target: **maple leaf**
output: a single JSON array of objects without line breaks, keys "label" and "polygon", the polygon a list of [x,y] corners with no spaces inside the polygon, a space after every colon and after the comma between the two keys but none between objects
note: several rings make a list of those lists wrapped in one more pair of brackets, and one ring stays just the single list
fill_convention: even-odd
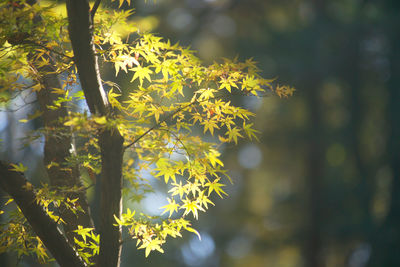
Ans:
[{"label": "maple leaf", "polygon": [[169,163],[167,159],[163,158],[161,158],[156,162],[157,167],[155,170],[159,171],[158,172],[156,175],[157,177],[160,176],[164,176],[165,183],[168,183],[170,177],[175,183],[176,181],[176,179],[175,174],[177,173],[175,168]]},{"label": "maple leaf", "polygon": [[151,82],[151,78],[150,74],[154,73],[153,72],[152,70],[147,67],[143,67],[139,65],[137,66],[128,70],[133,71],[135,72],[133,78],[131,79],[131,83],[132,82],[138,78],[139,78],[140,85],[142,86],[144,78],[145,79],[146,79],[150,82]]},{"label": "maple leaf", "polygon": [[222,198],[224,197],[220,194],[229,195],[226,192],[221,189],[221,187],[226,186],[223,184],[217,182],[221,179],[216,179],[212,182],[209,182],[204,185],[207,186],[208,186],[208,196],[214,191]]},{"label": "maple leaf", "polygon": [[243,123],[243,129],[247,135],[250,140],[252,140],[253,136],[258,142],[258,138],[255,134],[260,132],[252,128],[253,124],[254,123],[246,124],[244,120]]},{"label": "maple leaf", "polygon": [[210,162],[213,167],[216,167],[217,164],[221,166],[224,166],[223,162],[218,158],[221,154],[215,149],[211,149],[210,148],[209,153],[205,153],[207,157],[207,158]]},{"label": "maple leaf", "polygon": [[219,129],[219,126],[218,126],[216,121],[212,119],[208,120],[206,120],[200,123],[204,125],[204,133],[206,133],[208,129],[209,131],[210,132],[212,136],[214,132],[214,128]]},{"label": "maple leaf", "polygon": [[162,207],[159,208],[161,209],[165,209],[162,213],[162,215],[167,212],[169,212],[169,216],[170,218],[173,213],[173,212],[177,212],[179,207],[179,204],[176,203],[174,199],[172,199],[168,198],[168,202],[170,203]]},{"label": "maple leaf", "polygon": [[182,186],[182,182],[180,180],[179,184],[175,183],[172,184],[174,187],[169,190],[168,192],[172,192],[172,196],[176,195],[180,195],[179,196],[181,199],[183,195],[187,193],[187,188],[184,186]]},{"label": "maple leaf", "polygon": [[151,251],[156,250],[162,253],[164,253],[164,251],[161,247],[162,244],[166,242],[160,239],[156,238],[154,239],[152,239],[152,240],[141,245],[138,249],[145,249],[145,255],[147,258]]},{"label": "maple leaf", "polygon": [[190,213],[190,211],[193,215],[195,219],[198,219],[198,210],[205,211],[198,203],[197,200],[183,199],[185,200],[182,200],[184,204],[179,208],[181,209],[185,209],[183,216],[184,216]]},{"label": "maple leaf", "polygon": [[227,78],[222,78],[220,82],[222,84],[219,87],[219,89],[223,89],[224,88],[229,92],[231,93],[231,87],[233,87],[238,88],[238,87],[234,80],[230,78],[226,79]]},{"label": "maple leaf", "polygon": [[208,208],[208,203],[213,205],[214,207],[215,205],[204,193],[204,191],[203,191],[199,194],[199,198],[198,196],[197,200],[201,206],[204,206],[207,210]]}]

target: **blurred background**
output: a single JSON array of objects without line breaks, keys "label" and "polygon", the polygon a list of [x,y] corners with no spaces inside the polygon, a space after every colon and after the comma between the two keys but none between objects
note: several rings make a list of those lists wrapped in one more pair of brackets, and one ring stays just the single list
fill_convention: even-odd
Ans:
[{"label": "blurred background", "polygon": [[[266,78],[276,78],[283,84],[289,84],[297,89],[293,97],[286,99],[270,96],[262,99],[250,98],[239,99],[243,105],[256,113],[256,128],[261,131],[258,142],[250,143],[243,141],[237,146],[226,146],[223,152],[225,165],[235,183],[227,187],[228,197],[222,200],[215,198],[216,206],[200,216],[194,227],[201,233],[202,241],[187,232],[183,239],[172,240],[165,246],[165,254],[152,253],[146,260],[143,251],[136,251],[134,242],[123,249],[122,267],[139,266],[270,267],[396,267],[400,266],[400,34],[400,1],[396,0],[162,0],[156,1],[132,0],[136,13],[134,17],[148,29],[181,44],[191,46],[206,64],[223,57],[255,58]],[[40,165],[40,144],[33,144],[21,150],[13,143],[18,135],[12,122],[20,120],[18,112],[0,112],[1,139],[9,141],[1,149],[1,157],[16,161],[21,160],[32,166]],[[36,266],[31,260],[21,266]],[[7,263],[7,256],[3,255],[1,261]]]}]

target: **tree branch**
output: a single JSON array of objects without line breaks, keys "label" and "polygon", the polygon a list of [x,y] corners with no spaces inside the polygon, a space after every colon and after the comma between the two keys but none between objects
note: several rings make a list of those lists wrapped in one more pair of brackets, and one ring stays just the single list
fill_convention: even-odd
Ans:
[{"label": "tree branch", "polygon": [[91,10],[91,17],[92,21],[93,21],[95,14],[101,2],[101,0],[96,0],[96,1],[93,6]]},{"label": "tree branch", "polygon": [[71,246],[58,228],[56,223],[49,217],[42,207],[36,201],[36,197],[32,185],[24,178],[22,174],[11,170],[12,166],[0,161],[0,187],[11,196],[19,207],[34,231],[59,264],[63,267],[84,267],[86,265]]}]

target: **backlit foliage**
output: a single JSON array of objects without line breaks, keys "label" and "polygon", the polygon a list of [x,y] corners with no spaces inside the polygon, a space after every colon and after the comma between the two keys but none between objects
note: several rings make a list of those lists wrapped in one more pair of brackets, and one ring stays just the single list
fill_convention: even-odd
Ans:
[{"label": "backlit foliage", "polygon": [[[10,1],[3,1],[0,5],[0,15],[3,19],[0,23],[0,100],[2,106],[8,105],[13,97],[23,90],[32,93],[42,90],[39,81],[41,76],[47,73],[37,73],[37,66],[54,64],[62,83],[62,88],[52,88],[59,97],[49,108],[58,109],[62,103],[68,103],[69,115],[64,118],[57,118],[66,126],[71,127],[77,141],[76,154],[60,167],[69,169],[78,163],[93,183],[101,169],[100,155],[97,139],[100,132],[107,128],[117,127],[125,139],[125,149],[123,170],[125,182],[124,198],[138,202],[154,189],[142,174],[147,172],[160,181],[168,195],[167,204],[160,208],[160,216],[150,216],[127,208],[120,218],[115,216],[115,224],[128,228],[130,237],[137,240],[137,247],[144,250],[147,257],[152,250],[163,252],[162,246],[168,237],[181,237],[183,229],[198,234],[191,226],[191,220],[198,219],[199,214],[214,205],[213,198],[226,196],[224,186],[230,179],[224,169],[219,150],[222,143],[237,143],[240,138],[257,138],[250,119],[255,115],[246,109],[233,105],[232,95],[259,96],[273,92],[284,98],[293,93],[293,89],[286,86],[272,86],[273,81],[261,77],[254,61],[250,59],[243,62],[226,59],[205,67],[190,49],[170,42],[150,33],[141,33],[139,25],[134,25],[128,20],[133,11],[98,10],[95,17],[95,32],[94,41],[101,66],[112,68],[118,79],[130,81],[119,85],[112,81],[103,81],[107,89],[112,116],[97,117],[81,110],[78,105],[84,97],[82,91],[78,89],[78,80],[67,33],[67,21],[49,8],[36,5],[30,6]],[[83,238],[75,240],[77,249],[89,264],[90,258],[98,253],[99,236],[91,229],[81,228],[75,231]],[[77,209],[73,200],[67,200],[44,185],[38,192],[39,201],[46,208],[52,206],[47,211],[59,224],[63,223],[55,214],[60,201],[64,201],[71,210]],[[0,243],[3,251],[11,240],[15,240],[11,249],[16,249],[20,253],[35,253],[44,261],[48,254],[28,230],[22,241],[34,239],[36,250],[32,250],[7,231],[2,233]],[[40,128],[29,136],[29,140],[40,137],[44,133],[62,136],[64,130]],[[43,116],[38,110],[21,123]],[[129,35],[122,36],[117,29],[131,30]],[[35,61],[35,68],[27,60],[29,54]],[[35,16],[40,13],[43,20],[35,21]],[[26,222],[15,220],[18,228]],[[14,5],[24,5],[15,11]],[[125,1],[119,0],[118,5],[122,5]],[[49,62],[48,58],[52,58],[54,62]]]}]

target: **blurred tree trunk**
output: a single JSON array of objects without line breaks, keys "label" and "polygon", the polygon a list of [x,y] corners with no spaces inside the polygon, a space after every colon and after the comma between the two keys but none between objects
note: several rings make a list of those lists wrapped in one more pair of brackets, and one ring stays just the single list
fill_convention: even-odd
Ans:
[{"label": "blurred tree trunk", "polygon": [[309,78],[315,84],[309,84],[307,99],[306,99],[310,114],[310,123],[308,135],[309,139],[307,141],[308,151],[306,167],[305,181],[307,189],[307,216],[306,223],[305,260],[305,266],[310,267],[319,267],[323,266],[321,256],[322,242],[321,229],[322,210],[323,204],[322,200],[323,190],[322,186],[324,157],[324,145],[322,139],[323,134],[320,115],[321,113],[319,101],[317,95],[318,83],[310,77]]},{"label": "blurred tree trunk", "polygon": [[307,150],[305,181],[308,191],[306,192],[307,216],[305,233],[306,237],[304,247],[305,267],[323,267],[324,263],[322,254],[323,244],[322,236],[323,216],[324,218],[323,209],[324,206],[323,195],[324,160],[325,156],[324,132],[321,114],[322,109],[319,94],[322,79],[324,74],[320,72],[320,67],[324,64],[321,52],[321,43],[326,25],[325,0],[313,0],[313,5],[315,10],[316,16],[314,24],[308,30],[314,38],[310,40],[309,49],[315,53],[309,60],[309,72],[305,75],[306,81],[303,83],[306,87],[306,104],[309,109],[309,123],[306,142]]},{"label": "blurred tree trunk", "polygon": [[[343,48],[346,52],[336,70],[342,76],[344,81],[347,81],[350,88],[349,101],[348,105],[350,118],[348,126],[345,130],[347,142],[349,156],[354,159],[354,165],[357,170],[357,186],[355,187],[354,198],[352,197],[360,209],[360,215],[358,219],[361,224],[354,234],[362,239],[368,239],[373,227],[372,223],[371,208],[370,210],[372,200],[373,192],[372,182],[374,170],[374,166],[373,162],[366,162],[363,152],[362,141],[363,136],[362,129],[366,116],[365,104],[363,97],[362,75],[360,68],[362,63],[361,56],[361,45],[365,32],[362,24],[357,24],[348,29],[341,29],[346,32],[343,42]],[[358,15],[358,20],[362,19]]]},{"label": "blurred tree trunk", "polygon": [[384,27],[387,34],[390,50],[388,57],[390,61],[390,77],[387,83],[388,93],[388,100],[387,115],[389,127],[390,126],[386,152],[387,160],[392,172],[392,177],[391,194],[388,214],[384,222],[377,231],[373,241],[372,257],[370,263],[370,267],[391,266],[400,266],[400,258],[398,254],[400,250],[400,87],[399,89],[400,81],[400,19],[399,15],[400,7],[400,2],[386,1],[387,7],[387,19],[382,26]]}]

